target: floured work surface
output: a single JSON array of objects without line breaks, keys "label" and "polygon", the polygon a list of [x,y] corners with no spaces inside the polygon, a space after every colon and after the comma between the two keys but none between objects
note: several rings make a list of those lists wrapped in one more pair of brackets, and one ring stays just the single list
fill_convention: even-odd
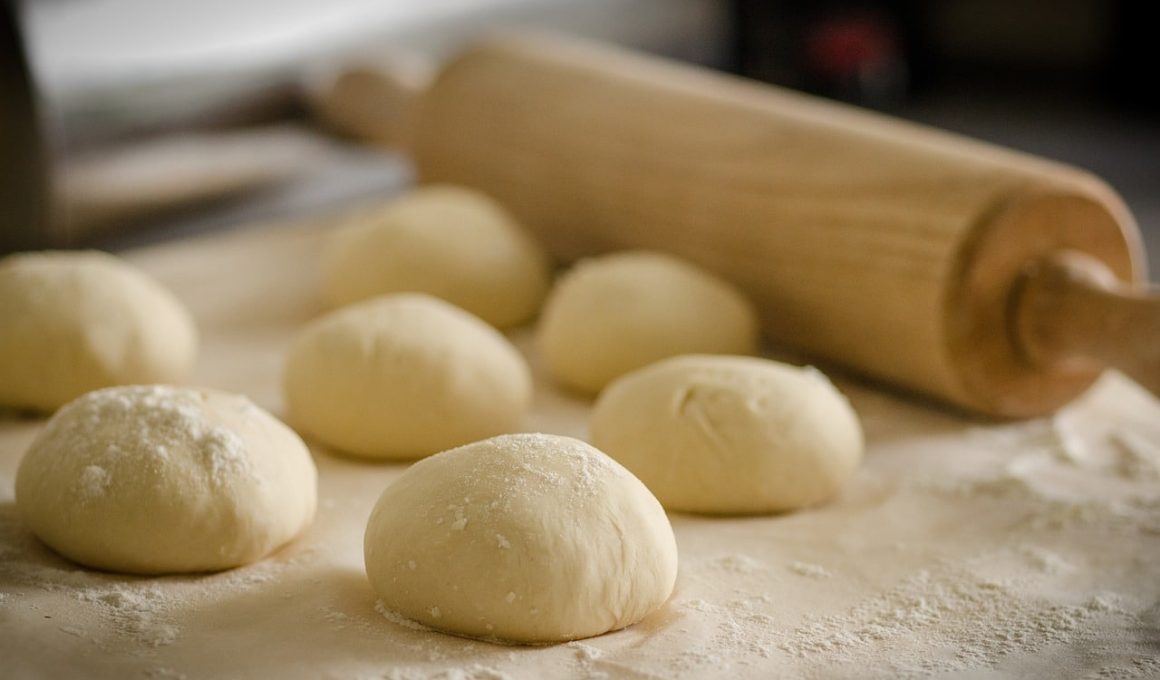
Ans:
[{"label": "floured work surface", "polygon": [[[306,537],[261,563],[215,575],[156,578],[127,577],[85,570],[53,555],[26,531],[13,504],[13,481],[19,458],[44,421],[0,419],[0,677],[179,678],[488,678],[592,677],[631,678],[908,677],[958,673],[958,677],[1160,677],[1160,404],[1127,380],[1109,374],[1091,392],[1054,417],[1009,425],[975,422],[849,383],[840,383],[863,420],[869,445],[865,463],[839,501],[817,509],[774,517],[724,518],[672,515],[682,560],[676,593],[662,611],[630,629],[575,643],[541,648],[499,646],[426,631],[380,612],[363,571],[361,536],[377,494],[406,466],[362,462],[313,448],[320,472],[320,508]],[[204,337],[196,382],[245,393],[276,414],[282,413],[279,377],[282,358],[295,329],[322,310],[316,296],[321,228],[309,227],[245,232],[136,253],[130,258],[167,284],[193,309]],[[529,429],[584,437],[587,404],[555,392],[541,380]],[[526,331],[515,338],[526,349]]]}]

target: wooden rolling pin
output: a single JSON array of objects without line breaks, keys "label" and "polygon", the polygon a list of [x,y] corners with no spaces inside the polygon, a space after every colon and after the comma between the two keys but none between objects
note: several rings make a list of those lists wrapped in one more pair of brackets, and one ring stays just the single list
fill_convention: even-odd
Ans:
[{"label": "wooden rolling pin", "polygon": [[1073,168],[763,84],[557,37],[520,36],[496,39],[469,50],[445,66],[425,90],[384,72],[380,96],[416,94],[405,134],[387,124],[386,138],[409,148],[423,181],[473,185],[498,198],[538,234],[553,254],[565,260],[622,248],[661,248],[695,261],[742,286],[758,304],[769,339],[819,358],[992,416],[1023,417],[1053,411],[1087,388],[1106,364],[1123,370],[1154,391],[1160,390],[1160,296],[1141,291],[1145,261],[1135,223],[1120,198],[1098,178]]}]

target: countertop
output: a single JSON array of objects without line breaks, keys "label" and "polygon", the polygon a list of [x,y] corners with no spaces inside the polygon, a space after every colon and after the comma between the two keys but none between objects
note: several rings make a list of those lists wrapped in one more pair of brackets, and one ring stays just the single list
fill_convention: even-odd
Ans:
[{"label": "countertop", "polygon": [[[782,515],[726,518],[671,514],[681,560],[676,593],[659,612],[629,629],[582,641],[546,647],[514,647],[450,637],[380,613],[362,566],[362,534],[373,501],[407,466],[357,461],[312,445],[320,472],[319,513],[307,535],[260,563],[217,574],[147,578],[93,572],[56,557],[25,529],[13,500],[13,479],[20,458],[44,420],[0,416],[0,662],[4,678],[592,678],[1155,677],[1160,674],[1160,403],[1123,377],[1109,372],[1092,390],[1052,417],[1012,423],[978,421],[841,375],[833,376],[863,421],[868,444],[865,462],[838,500],[820,507]],[[204,338],[194,383],[245,393],[275,414],[283,413],[278,374],[294,330],[318,313],[318,251],[331,225],[319,219],[214,234],[126,252],[125,256],[169,286],[193,311]],[[588,403],[557,391],[541,378],[526,429],[585,437]],[[510,334],[536,365],[527,328]]]}]

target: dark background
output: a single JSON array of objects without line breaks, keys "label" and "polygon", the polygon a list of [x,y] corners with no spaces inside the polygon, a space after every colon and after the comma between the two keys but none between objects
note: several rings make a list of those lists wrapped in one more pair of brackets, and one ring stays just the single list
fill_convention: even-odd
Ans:
[{"label": "dark background", "polygon": [[1103,177],[1125,197],[1146,237],[1154,281],[1160,266],[1160,114],[1152,13],[1156,8],[1148,3],[1093,0],[940,0],[905,2],[832,2],[800,3],[756,0],[734,0],[735,49],[733,67],[738,73],[867,107],[1083,167]]},{"label": "dark background", "polygon": [[[475,0],[470,8],[436,20],[389,21],[372,31],[351,17],[344,29],[334,15],[353,2],[312,3],[308,0],[192,1],[168,0],[32,0],[21,5],[0,1],[0,195],[0,251],[44,241],[29,225],[45,213],[47,178],[55,179],[53,195],[60,194],[59,168],[75,153],[193,127],[289,124],[318,148],[293,179],[255,193],[151,216],[75,244],[116,249],[211,230],[309,216],[401,190],[409,179],[405,158],[317,134],[292,95],[297,79],[329,49],[360,47],[359,40],[417,50],[438,61],[475,34],[510,24],[544,26],[689,60],[863,106],[1080,166],[1103,177],[1124,196],[1145,235],[1155,280],[1160,269],[1160,110],[1157,105],[1149,3],[1093,0],[954,0],[789,2],[773,0]],[[314,12],[332,28],[248,61],[228,50],[279,22],[310,22]],[[89,77],[89,66],[101,64],[101,33],[110,56],[133,63],[132,40],[142,42],[142,79]],[[157,65],[150,59],[169,29],[183,50],[206,57]],[[29,51],[39,94],[39,131],[28,116],[28,84],[19,64],[21,51]],[[68,62],[46,58],[78,46],[96,51]],[[168,15],[178,8],[191,19],[186,30]]]}]

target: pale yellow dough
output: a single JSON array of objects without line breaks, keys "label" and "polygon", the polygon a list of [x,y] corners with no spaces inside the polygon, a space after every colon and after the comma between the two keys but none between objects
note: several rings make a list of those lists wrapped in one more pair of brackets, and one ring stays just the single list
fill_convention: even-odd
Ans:
[{"label": "pale yellow dough", "polygon": [[114,385],[140,383],[170,383],[183,381],[192,370],[196,355],[197,335],[193,320],[182,304],[159,284],[122,260],[100,252],[60,252],[23,253],[0,259],[0,406],[50,412],[87,391]]},{"label": "pale yellow dough", "polygon": [[364,546],[367,573],[385,608],[434,628],[461,635],[524,643],[551,643],[593,636],[632,625],[662,605],[673,591],[677,569],[677,549],[672,529],[660,504],[637,478],[603,453],[576,439],[542,434],[514,434],[470,444],[417,462],[383,492],[368,521]]},{"label": "pale yellow dough", "polygon": [[643,480],[667,509],[705,513],[736,514],[779,512],[814,505],[833,498],[858,466],[864,448],[860,422],[847,401],[820,372],[755,357],[681,356],[661,362],[620,378],[603,392],[593,408],[590,424],[592,441]]},{"label": "pale yellow dough", "polygon": [[292,346],[284,369],[284,391],[292,423],[322,443],[348,453],[371,458],[407,459],[421,457],[478,439],[517,429],[532,403],[532,380],[526,361],[502,334],[476,317],[439,299],[423,294],[398,294],[385,296],[334,311],[301,329]]},{"label": "pale yellow dough", "polygon": [[294,432],[244,397],[217,391],[163,386],[126,386],[93,391],[61,408],[51,419],[24,455],[15,479],[16,503],[27,526],[45,543],[64,556],[88,566],[111,571],[148,574],[221,570],[254,562],[300,534],[312,521],[316,505],[317,472],[308,450]]},{"label": "pale yellow dough", "polygon": [[549,262],[545,254],[508,212],[485,194],[463,187],[444,185],[421,187],[384,205],[362,211],[334,236],[324,256],[324,289],[331,306],[341,306],[386,293],[407,292],[426,292],[463,308],[500,329],[529,321],[538,311],[549,284]]},{"label": "pale yellow dough", "polygon": [[584,394],[594,394],[615,378],[666,357],[689,353],[753,354],[758,350],[759,336],[755,309],[735,287],[690,263],[660,252],[630,251],[582,261],[560,279],[549,294],[537,330],[537,349],[549,374],[561,385]]}]

